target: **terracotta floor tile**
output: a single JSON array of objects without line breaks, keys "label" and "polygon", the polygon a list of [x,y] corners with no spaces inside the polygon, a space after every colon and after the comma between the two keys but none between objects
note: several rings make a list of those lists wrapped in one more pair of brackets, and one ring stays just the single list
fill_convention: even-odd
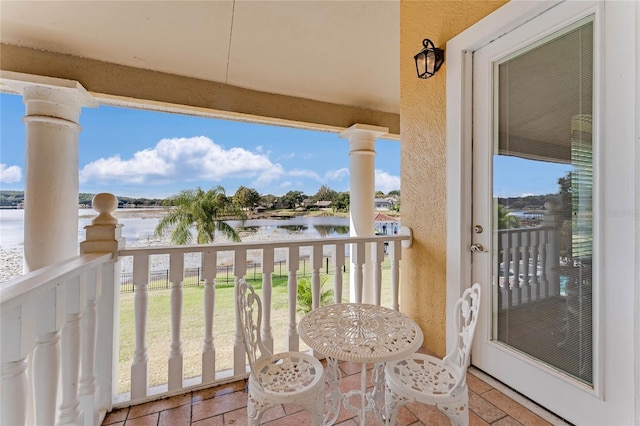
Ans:
[{"label": "terracotta floor tile", "polygon": [[145,416],[127,420],[125,423],[125,426],[157,426],[158,422],[159,413],[154,413]]},{"label": "terracotta floor tile", "polygon": [[124,426],[125,422],[126,421],[120,421],[122,422],[112,423],[111,426]]},{"label": "terracotta floor tile", "polygon": [[265,425],[276,426],[311,426],[312,424],[310,415],[307,411],[303,410],[291,415],[273,420],[272,421],[264,422]]},{"label": "terracotta floor tile", "polygon": [[[225,413],[223,416],[225,426],[226,425],[244,425],[248,424],[247,412],[246,407],[244,408]],[[285,411],[282,407],[282,405],[278,404],[265,412],[262,416],[261,420],[261,424],[286,417]]]},{"label": "terracotta floor tile", "polygon": [[191,405],[183,405],[178,407],[167,410],[160,412],[159,421],[158,426],[170,426],[185,425],[187,426],[191,424]]},{"label": "terracotta floor tile", "polygon": [[499,420],[492,424],[492,426],[523,426],[522,423],[521,423],[509,416],[508,416]]},{"label": "terracotta floor tile", "polygon": [[484,420],[472,411],[469,411],[469,426],[488,426],[489,424]]},{"label": "terracotta floor tile", "polygon": [[469,390],[474,392],[480,395],[493,389],[493,387],[472,374],[467,373],[466,380]]},{"label": "terracotta floor tile", "polygon": [[336,426],[358,426],[358,423],[354,422],[356,421],[352,419],[350,419],[343,422],[334,424]]},{"label": "terracotta floor tile", "polygon": [[501,392],[495,389],[483,394],[482,397],[496,406],[507,414],[520,422],[520,423],[533,426],[546,426],[551,424],[540,417],[520,404],[511,399]]},{"label": "terracotta floor tile", "polygon": [[[359,363],[347,361],[344,361],[339,363],[339,368],[343,371],[344,375],[350,375],[361,372],[362,363]],[[367,368],[369,370],[371,369],[373,365],[368,363]]]},{"label": "terracotta floor tile", "polygon": [[245,383],[246,382],[242,381],[235,382],[210,388],[200,390],[192,392],[192,402],[198,402],[207,399],[228,394],[239,391],[245,391]]},{"label": "terracotta floor tile", "polygon": [[506,416],[507,414],[485,399],[478,395],[474,392],[469,392],[469,409],[476,414],[486,422],[491,423],[502,418]]},{"label": "terracotta floor tile", "polygon": [[192,426],[224,426],[223,415],[217,415],[219,416],[211,417],[195,422],[192,423]]},{"label": "terracotta floor tile", "polygon": [[137,405],[131,407],[128,418],[129,419],[145,416],[145,415],[166,410],[190,403],[191,401],[191,397],[190,393],[185,394],[172,397]]},{"label": "terracotta floor tile", "polygon": [[418,420],[427,425],[440,425],[445,426],[450,425],[449,419],[442,413],[435,408],[435,406],[415,402],[413,403],[406,404],[406,406],[413,415],[415,415]]},{"label": "terracotta floor tile", "polygon": [[224,395],[219,397],[203,400],[205,401],[194,403],[192,406],[192,420],[194,421],[209,417],[211,417],[231,411],[246,407],[247,401],[247,394],[244,392],[233,392],[235,393]]},{"label": "terracotta floor tile", "polygon": [[107,414],[102,424],[105,425],[109,425],[126,420],[129,409],[128,407],[125,408],[117,409]]}]

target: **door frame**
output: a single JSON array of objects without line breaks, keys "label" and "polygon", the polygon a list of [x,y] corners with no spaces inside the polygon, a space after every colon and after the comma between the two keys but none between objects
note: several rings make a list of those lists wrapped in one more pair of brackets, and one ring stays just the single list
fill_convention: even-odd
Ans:
[{"label": "door frame", "polygon": [[[585,417],[586,413],[568,413],[567,418],[587,425],[613,421],[619,424],[640,424],[640,328],[632,326],[640,317],[640,245],[640,241],[629,237],[632,231],[640,232],[640,218],[637,208],[640,204],[640,173],[635,173],[632,166],[640,164],[640,149],[634,149],[634,143],[640,140],[640,75],[640,42],[636,36],[640,35],[640,5],[636,2],[615,2],[614,7],[607,6],[607,12],[594,31],[602,31],[602,45],[595,47],[604,54],[600,63],[595,63],[594,78],[599,78],[600,94],[594,93],[594,108],[603,108],[601,128],[595,139],[607,140],[607,149],[598,160],[601,170],[616,171],[616,177],[602,176],[597,196],[600,200],[598,211],[603,226],[595,231],[602,235],[601,244],[596,249],[604,253],[600,272],[594,275],[594,281],[615,283],[615,292],[609,291],[606,298],[594,292],[594,308],[594,316],[598,318],[594,331],[594,387],[589,398],[595,416]],[[472,202],[471,177],[472,155],[472,70],[473,52],[563,2],[554,0],[542,2],[511,1],[451,40],[447,44],[446,108],[447,118],[447,323],[447,350],[451,350],[455,337],[451,315],[455,301],[471,283],[471,238],[472,220],[470,207]],[[607,110],[603,105],[622,105],[616,112]],[[603,62],[615,72],[603,73]],[[619,185],[626,179],[630,180],[627,185]]]}]

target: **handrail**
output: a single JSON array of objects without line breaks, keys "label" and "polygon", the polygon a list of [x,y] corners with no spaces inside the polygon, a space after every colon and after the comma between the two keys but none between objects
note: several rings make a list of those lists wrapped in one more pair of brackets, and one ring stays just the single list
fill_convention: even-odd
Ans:
[{"label": "handrail", "polygon": [[112,258],[112,253],[92,253],[77,256],[36,270],[9,280],[3,283],[0,289],[0,310],[10,309],[24,302],[24,298],[28,295],[32,297],[48,290],[57,285],[59,281],[64,281],[72,276],[77,275],[80,268],[89,269],[101,264],[108,262]]},{"label": "handrail", "polygon": [[176,253],[193,253],[209,251],[213,248],[216,251],[234,251],[239,249],[248,250],[260,250],[266,248],[286,248],[294,246],[300,247],[317,245],[352,244],[385,241],[411,241],[412,237],[410,234],[400,233],[391,235],[378,235],[367,237],[346,237],[315,239],[292,239],[273,241],[260,241],[233,243],[218,243],[202,245],[161,246],[149,247],[135,247],[122,249],[117,252],[119,256],[147,255],[164,254],[168,251]]}]

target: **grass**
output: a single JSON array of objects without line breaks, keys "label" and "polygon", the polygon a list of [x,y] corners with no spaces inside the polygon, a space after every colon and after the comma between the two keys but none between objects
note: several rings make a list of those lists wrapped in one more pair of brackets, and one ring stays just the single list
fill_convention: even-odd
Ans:
[{"label": "grass", "polygon": [[[148,376],[150,387],[166,383],[168,375],[168,358],[171,339],[171,315],[170,290],[157,290],[148,292],[148,311],[146,340],[149,362]],[[183,301],[181,325],[181,337],[183,348],[183,378],[200,376],[202,367],[202,350],[204,335],[204,287],[189,287],[182,290]],[[216,370],[231,368],[233,360],[233,338],[235,330],[235,306],[233,298],[234,293],[233,284],[222,284],[215,287],[214,318],[214,344],[216,351]],[[122,293],[120,297],[120,336],[119,381],[118,391],[121,393],[130,391],[130,372],[135,346],[134,293]],[[272,312],[271,318],[275,352],[286,351],[288,315],[288,294],[286,277],[273,277]],[[382,290],[382,304],[390,307],[391,295],[390,263],[388,259],[383,263]],[[349,301],[349,272],[343,274],[343,301]],[[247,279],[261,295],[261,281]],[[327,277],[329,283],[333,283],[333,275]],[[297,322],[303,314],[297,312]],[[301,350],[305,348],[301,341]]]}]

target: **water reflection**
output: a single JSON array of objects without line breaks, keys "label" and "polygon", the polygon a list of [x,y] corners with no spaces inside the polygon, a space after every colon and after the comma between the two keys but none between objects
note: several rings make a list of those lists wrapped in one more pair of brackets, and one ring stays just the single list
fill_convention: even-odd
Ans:
[{"label": "water reflection", "polygon": [[290,225],[281,225],[277,226],[278,228],[286,230],[290,232],[302,232],[307,231],[308,227],[304,225],[298,225],[292,224]]},{"label": "water reflection", "polygon": [[315,229],[321,237],[328,237],[333,234],[337,234],[342,235],[349,234],[349,226],[339,225],[314,225]]}]

